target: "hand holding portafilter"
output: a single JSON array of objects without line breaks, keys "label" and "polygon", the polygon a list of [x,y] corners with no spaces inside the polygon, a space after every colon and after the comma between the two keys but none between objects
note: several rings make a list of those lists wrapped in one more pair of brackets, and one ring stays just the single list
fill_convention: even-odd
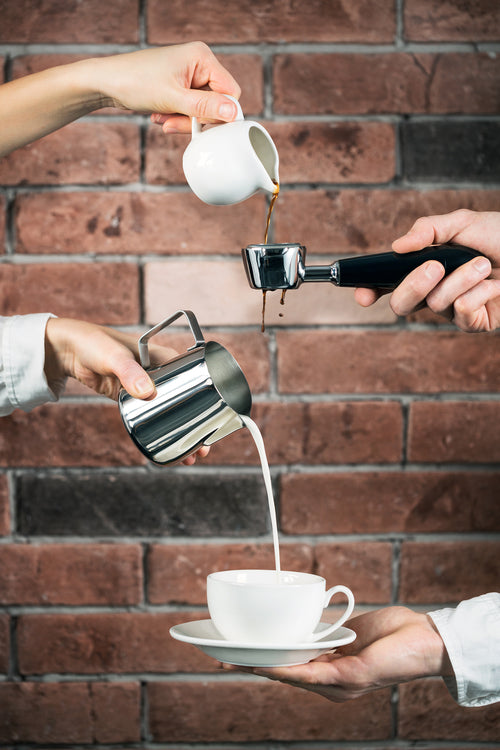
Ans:
[{"label": "hand holding portafilter", "polygon": [[305,266],[306,249],[303,245],[291,243],[285,244],[250,245],[242,250],[242,257],[250,287],[264,291],[297,289],[302,282],[330,282],[337,286],[380,288],[391,291],[413,270],[428,260],[437,260],[444,266],[446,275],[482,253],[460,245],[448,244],[431,246],[417,252],[401,254],[392,252],[351,257],[339,260],[327,266]]}]

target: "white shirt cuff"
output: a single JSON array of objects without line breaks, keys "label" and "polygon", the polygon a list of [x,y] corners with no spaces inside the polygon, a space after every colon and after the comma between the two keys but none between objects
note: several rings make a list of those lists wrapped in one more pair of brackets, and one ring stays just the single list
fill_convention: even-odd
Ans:
[{"label": "white shirt cuff", "polygon": [[483,706],[500,700],[500,593],[489,593],[460,603],[455,609],[449,608],[428,613],[442,637],[455,674],[455,679],[445,678],[445,682],[452,695],[459,704],[465,706]]},{"label": "white shirt cuff", "polygon": [[6,398],[2,399],[1,410],[2,415],[11,413],[16,407],[28,411],[43,403],[57,401],[64,388],[65,379],[53,381],[49,384],[44,373],[45,355],[45,331],[47,322],[53,315],[49,313],[4,317],[1,347],[1,355]]}]

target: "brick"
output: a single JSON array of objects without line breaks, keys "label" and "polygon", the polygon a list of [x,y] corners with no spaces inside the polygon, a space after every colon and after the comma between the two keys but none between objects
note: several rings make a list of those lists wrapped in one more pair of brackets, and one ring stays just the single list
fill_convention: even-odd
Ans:
[{"label": "brick", "polygon": [[0,700],[3,710],[0,714],[0,735],[4,742],[61,743],[137,742],[140,737],[140,687],[138,683],[129,682],[119,683],[24,683],[0,683]]},{"label": "brick", "polygon": [[241,248],[255,238],[260,240],[263,235],[267,208],[262,196],[231,207],[217,207],[205,205],[193,193],[165,193],[161,194],[98,192],[20,194],[15,200],[16,252],[30,254],[88,254],[137,254],[230,254],[240,256]]},{"label": "brick", "polygon": [[17,636],[19,669],[22,675],[35,675],[48,673],[63,674],[100,674],[196,672],[212,672],[220,668],[218,662],[172,639],[168,632],[171,627],[182,622],[208,618],[208,612],[197,612],[161,613],[38,614],[21,616],[18,621]]},{"label": "brick", "polygon": [[469,741],[473,743],[486,742],[498,743],[498,729],[500,718],[500,704],[496,704],[472,709],[457,705],[451,697],[442,680],[420,680],[401,685],[399,689],[398,736],[404,740],[457,740],[463,742]]},{"label": "brick", "polygon": [[413,603],[456,602],[496,590],[498,585],[498,558],[500,551],[500,542],[480,541],[466,541],[430,543],[404,542],[401,550],[399,599],[404,602]]},{"label": "brick", "polygon": [[437,0],[407,0],[404,7],[404,30],[405,38],[409,41],[498,41],[500,37],[499,31],[500,21],[500,9],[496,0],[479,0],[473,3],[467,2],[461,3],[451,0],[444,2]]},{"label": "brick", "polygon": [[268,513],[267,498],[261,476],[243,471],[219,474],[198,473],[187,468],[174,473],[166,469],[152,472],[103,473],[25,474],[18,479],[16,494],[19,532],[26,535],[44,535],[169,536],[178,537],[183,536],[210,537],[214,534],[231,537],[268,534]]},{"label": "brick", "polygon": [[14,4],[7,3],[2,14],[2,26],[0,30],[0,43],[89,43],[93,44],[106,43],[133,43],[139,40],[138,31],[139,21],[137,0],[123,0],[109,8],[97,0],[88,0],[84,3],[68,3],[63,0],[43,0],[34,6],[31,0],[22,0]]},{"label": "brick", "polygon": [[274,108],[277,113],[298,115],[311,114],[456,113],[497,114],[499,109],[500,58],[486,54],[409,54],[399,53],[381,54],[295,54],[276,55],[274,62]]},{"label": "brick", "polygon": [[130,439],[124,427],[115,404],[61,404],[45,405],[28,414],[17,410],[11,415],[2,419],[0,437],[1,462],[3,466],[107,466],[112,465],[123,466],[145,463],[145,459]]},{"label": "brick", "polygon": [[[357,603],[383,604],[391,602],[392,586],[391,582],[392,558],[392,544],[384,542],[365,542],[360,543],[326,544],[318,544],[314,547],[316,560],[315,572],[324,577],[329,587],[341,584],[348,586],[353,592]],[[344,600],[340,595],[333,599],[333,604],[343,604]]]},{"label": "brick", "polygon": [[134,182],[139,179],[140,160],[139,147],[139,128],[132,123],[104,122],[75,122],[33,143],[15,151],[3,158],[0,164],[0,181],[7,185],[30,185],[89,184],[108,185]]},{"label": "brick", "polygon": [[7,476],[3,475],[0,475],[0,536],[4,536],[10,534],[10,513],[9,492],[9,488]]},{"label": "brick", "polygon": [[4,196],[0,196],[0,255],[5,254],[6,250],[6,202]]},{"label": "brick", "polygon": [[0,567],[2,574],[0,581],[0,603],[5,604],[28,605],[124,605],[138,604],[142,599],[142,557],[140,545],[121,545],[91,544],[79,545],[64,544],[60,545],[0,545]]},{"label": "brick", "polygon": [[418,181],[440,183],[447,183],[451,181],[466,182],[479,182],[484,185],[496,182],[500,168],[500,131],[496,122],[480,121],[409,121],[401,124],[403,176],[410,182]]},{"label": "brick", "polygon": [[343,183],[381,183],[391,181],[395,175],[395,133],[392,124],[377,122],[354,122],[332,123],[310,122],[290,122],[276,123],[265,123],[280,155],[280,183],[285,185],[289,183],[322,182]]},{"label": "brick", "polygon": [[372,331],[322,332],[281,332],[277,333],[278,351],[278,388],[283,393],[427,393],[456,392],[495,392],[498,387],[498,373],[500,366],[500,354],[497,335],[484,334],[472,337],[458,331],[444,332]]},{"label": "brick", "polygon": [[140,314],[139,301],[139,279],[137,265],[129,263],[35,263],[11,265],[3,264],[0,271],[0,281],[3,291],[0,307],[0,315],[26,314],[47,311],[62,317],[74,317],[105,325],[124,325],[138,323]]},{"label": "brick", "polygon": [[[498,502],[499,472],[445,472],[431,471],[359,472],[313,474],[287,474],[280,477],[280,527],[285,534],[334,534],[389,533],[496,532],[500,527],[500,510]],[[311,501],[316,500],[312,514]]]},{"label": "brick", "polygon": [[[263,683],[235,681],[217,683],[212,681],[203,683],[161,682],[148,684],[148,699],[151,734],[154,742],[226,742],[230,743],[276,741],[366,740],[387,739],[391,736],[390,701],[389,691],[383,690],[340,705],[329,702],[309,692],[270,682]],[[200,711],[200,706],[210,706],[210,711]]]},{"label": "brick", "polygon": [[[235,260],[185,260],[169,259],[164,262],[146,262],[144,281],[145,288],[146,318],[149,323],[156,323],[165,316],[165,299],[169,300],[169,309],[191,309],[195,311],[201,326],[248,325],[260,330],[262,315],[262,293],[249,287],[241,261]],[[280,305],[281,294],[277,292],[267,294],[265,320],[267,327],[289,325],[330,325],[384,323],[393,323],[396,319],[386,300],[382,300],[373,307],[363,309],[355,302],[352,289],[333,289],[330,284],[305,284],[298,290],[287,294],[284,306]]]},{"label": "brick", "polygon": [[[407,232],[418,217],[446,213],[462,208],[480,211],[497,210],[500,200],[500,190],[430,190],[422,191],[383,189],[345,189],[341,190],[306,190],[282,191],[273,213],[274,233],[279,240],[291,241],[297,238],[307,246],[308,254],[327,255],[330,262],[337,256],[391,251],[391,241]],[[317,289],[319,285],[309,285]]]},{"label": "brick", "polygon": [[[401,457],[402,416],[400,403],[367,402],[313,403],[257,403],[252,411],[252,417],[260,429],[264,440],[267,456],[270,464],[300,464],[385,463],[399,462]],[[210,464],[258,464],[259,460],[252,438],[246,430],[239,430],[227,439],[214,445],[205,463]]]},{"label": "brick", "polygon": [[408,437],[408,456],[410,461],[431,462],[494,463],[500,461],[500,403],[494,402],[446,402],[442,403],[418,402],[411,404]]},{"label": "brick", "polygon": [[7,674],[9,670],[10,656],[10,617],[6,614],[0,614],[0,674]]},{"label": "brick", "polygon": [[296,6],[282,2],[270,4],[264,0],[244,0],[232,5],[228,14],[221,14],[221,8],[218,4],[208,5],[202,0],[195,0],[188,9],[180,0],[171,0],[167,7],[159,0],[152,0],[148,6],[147,41],[151,44],[163,44],[200,38],[210,44],[230,43],[299,42],[392,42],[395,31],[395,9],[388,0],[378,3],[376,9],[364,0],[343,0],[339,3],[325,3],[318,0]]},{"label": "brick", "polygon": [[[180,603],[192,605],[204,605],[206,601],[206,578],[209,573],[219,570],[236,569],[269,569],[275,567],[273,544],[249,544],[185,545],[151,545],[148,556],[148,600],[153,604],[163,604]],[[280,544],[281,569],[313,572],[313,550],[308,544]]]}]

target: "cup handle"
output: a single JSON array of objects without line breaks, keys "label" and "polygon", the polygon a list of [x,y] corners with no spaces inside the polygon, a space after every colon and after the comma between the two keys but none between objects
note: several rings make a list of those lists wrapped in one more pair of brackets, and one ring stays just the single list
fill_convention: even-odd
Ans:
[{"label": "cup handle", "polygon": [[[202,132],[202,126],[196,117],[191,117],[192,127],[192,139],[198,135]],[[238,100],[234,97],[230,95],[224,94],[225,96],[236,104],[238,112],[237,115],[236,120],[243,120],[244,118],[241,106]]]},{"label": "cup handle", "polygon": [[342,585],[338,585],[331,588],[325,593],[325,597],[324,608],[328,605],[333,596],[338,593],[344,593],[348,600],[346,609],[342,616],[334,623],[329,627],[311,635],[309,639],[311,641],[318,641],[336,630],[350,617],[354,608],[355,601],[354,596],[348,587]]}]

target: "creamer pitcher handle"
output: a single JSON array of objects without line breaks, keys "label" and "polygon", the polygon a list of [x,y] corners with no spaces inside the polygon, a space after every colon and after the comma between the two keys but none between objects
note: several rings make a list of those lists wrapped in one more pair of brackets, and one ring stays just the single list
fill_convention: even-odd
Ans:
[{"label": "creamer pitcher handle", "polygon": [[142,335],[139,340],[138,345],[140,361],[141,365],[145,368],[150,367],[150,358],[148,346],[149,339],[183,315],[185,315],[192,333],[195,340],[195,344],[187,349],[189,351],[205,344],[205,340],[196,318],[193,312],[189,310],[179,310],[174,314],[161,322]]},{"label": "creamer pitcher handle", "polygon": [[[195,116],[191,118],[192,124],[192,138],[201,133],[202,129],[202,125]],[[240,120],[244,120],[244,117],[241,106],[238,100],[234,97],[230,95],[224,94],[225,96],[236,104],[238,112],[236,117],[234,121]]]}]

